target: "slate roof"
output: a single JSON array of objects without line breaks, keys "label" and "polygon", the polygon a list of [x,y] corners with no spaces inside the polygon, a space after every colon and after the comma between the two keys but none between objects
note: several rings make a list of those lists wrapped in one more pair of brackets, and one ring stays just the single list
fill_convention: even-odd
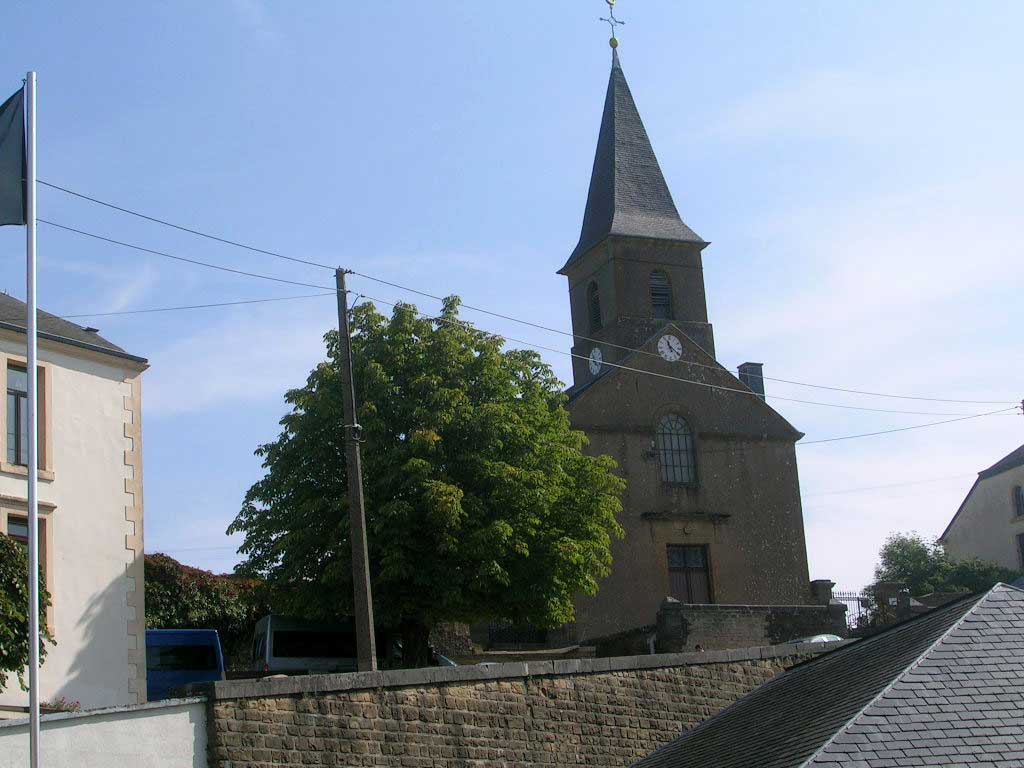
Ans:
[{"label": "slate roof", "polygon": [[1024,444],[1001,459],[990,467],[980,472],[978,477],[983,479],[997,475],[1014,468],[1024,465]]},{"label": "slate roof", "polygon": [[862,768],[897,768],[927,765],[957,766],[978,765],[1009,767],[1024,764],[1024,591],[1000,583],[984,595],[968,597],[793,668],[636,764],[645,768],[686,768],[692,766],[723,768],[818,768],[841,765]]},{"label": "slate roof", "polygon": [[[146,359],[129,353],[98,334],[74,323],[41,310],[37,310],[37,330],[39,337],[106,354],[144,364],[148,363]],[[26,316],[27,304],[7,294],[0,293],[0,328],[4,328],[22,333],[26,333]]]},{"label": "slate roof", "polygon": [[563,270],[588,250],[611,235],[643,237],[704,244],[703,240],[681,220],[641,119],[620,64],[617,52],[613,50],[613,59],[580,239]]}]

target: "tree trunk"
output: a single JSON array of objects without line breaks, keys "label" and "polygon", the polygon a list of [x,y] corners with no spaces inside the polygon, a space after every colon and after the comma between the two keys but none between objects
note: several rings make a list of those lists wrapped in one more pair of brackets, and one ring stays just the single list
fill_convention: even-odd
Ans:
[{"label": "tree trunk", "polygon": [[434,665],[433,655],[429,643],[429,639],[431,628],[415,620],[406,619],[401,622],[402,650],[402,663],[404,668],[414,668],[425,667]]}]

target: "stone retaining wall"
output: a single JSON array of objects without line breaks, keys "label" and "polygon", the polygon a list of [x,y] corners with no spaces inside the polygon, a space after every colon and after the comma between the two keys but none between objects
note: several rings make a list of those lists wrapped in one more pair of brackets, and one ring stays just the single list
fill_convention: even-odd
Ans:
[{"label": "stone retaining wall", "polygon": [[259,681],[227,681],[196,688],[208,696],[210,768],[328,765],[333,766],[394,766],[405,768],[492,766],[627,766],[796,663],[836,644],[808,646],[793,645],[714,652],[570,660],[270,679]]},{"label": "stone retaining wall", "polygon": [[686,604],[667,598],[660,607],[657,617],[657,648],[658,652],[675,653],[691,651],[699,647],[705,650],[752,647],[788,642],[798,638],[822,634],[835,634],[845,638],[848,632],[845,619],[846,605],[836,601],[827,605],[766,606],[704,604]]}]

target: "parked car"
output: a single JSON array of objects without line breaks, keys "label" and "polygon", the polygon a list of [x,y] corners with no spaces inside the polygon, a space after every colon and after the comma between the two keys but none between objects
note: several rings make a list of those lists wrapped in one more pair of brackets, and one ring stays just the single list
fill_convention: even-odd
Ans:
[{"label": "parked car", "polygon": [[[268,674],[318,674],[357,671],[357,650],[354,620],[350,617],[334,624],[322,624],[280,615],[270,614],[257,622],[252,643],[252,670]],[[375,639],[379,667],[383,669],[400,667],[402,646],[397,634],[378,628]],[[432,659],[437,666],[456,666],[455,662],[435,652]]]},{"label": "parked car", "polygon": [[146,653],[147,693],[148,700],[152,701],[170,698],[176,690],[188,684],[225,679],[224,661],[218,634],[215,630],[150,629],[145,632]]},{"label": "parked car", "polygon": [[824,643],[838,641],[842,640],[842,638],[835,634],[829,634],[825,633],[796,639],[787,642],[794,643]]},{"label": "parked car", "polygon": [[[334,624],[321,624],[280,615],[271,614],[259,620],[255,628],[252,649],[253,670],[270,674],[312,674],[356,671],[357,667],[357,651],[354,621],[350,618]],[[378,657],[386,655],[389,645],[385,642],[381,648],[382,633],[378,633]]]}]

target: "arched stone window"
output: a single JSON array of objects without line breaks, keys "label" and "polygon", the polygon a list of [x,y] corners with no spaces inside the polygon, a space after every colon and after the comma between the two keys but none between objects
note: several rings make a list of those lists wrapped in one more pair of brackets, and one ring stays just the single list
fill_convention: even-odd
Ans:
[{"label": "arched stone window", "polygon": [[655,438],[655,446],[661,469],[661,478],[665,482],[677,485],[697,485],[696,455],[693,434],[687,422],[678,414],[669,414],[662,417],[658,423]]},{"label": "arched stone window", "polygon": [[587,288],[587,303],[590,326],[590,331],[595,332],[601,330],[602,326],[602,318],[599,293],[597,283],[592,281]]},{"label": "arched stone window", "polygon": [[656,270],[650,273],[649,282],[649,287],[652,316],[657,319],[673,319],[672,306],[671,285],[667,273],[661,270]]}]

